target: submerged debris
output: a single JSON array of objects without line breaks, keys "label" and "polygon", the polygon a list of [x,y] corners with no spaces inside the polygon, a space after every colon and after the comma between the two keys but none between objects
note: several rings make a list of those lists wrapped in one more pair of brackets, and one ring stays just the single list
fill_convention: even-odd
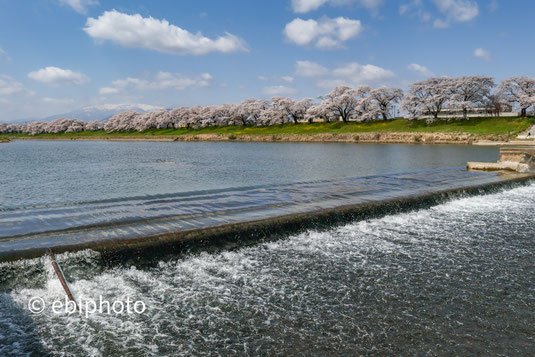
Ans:
[{"label": "submerged debris", "polygon": [[156,160],[157,163],[168,164],[176,165],[176,162],[174,161],[170,161],[159,159]]}]

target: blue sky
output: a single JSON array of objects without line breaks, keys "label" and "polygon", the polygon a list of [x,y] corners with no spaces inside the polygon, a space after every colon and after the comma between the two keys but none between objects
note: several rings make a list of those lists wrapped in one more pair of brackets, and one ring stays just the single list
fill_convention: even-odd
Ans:
[{"label": "blue sky", "polygon": [[269,97],[280,94],[298,98],[319,96],[338,84],[406,87],[411,82],[431,76],[490,75],[498,79],[519,75],[534,75],[532,44],[535,36],[531,23],[535,4],[531,1],[477,0],[238,0],[156,1],[114,0],[0,0],[0,121],[42,117],[92,105],[140,103],[164,108],[237,102],[250,97]]}]

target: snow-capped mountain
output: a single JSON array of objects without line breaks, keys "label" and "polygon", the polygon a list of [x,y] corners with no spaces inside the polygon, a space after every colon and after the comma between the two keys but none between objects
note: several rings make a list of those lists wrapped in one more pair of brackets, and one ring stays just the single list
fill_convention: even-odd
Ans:
[{"label": "snow-capped mountain", "polygon": [[66,113],[58,114],[43,118],[35,118],[20,120],[16,122],[46,121],[51,121],[60,118],[65,118],[80,119],[86,121],[98,120],[99,121],[107,119],[120,112],[128,110],[132,110],[140,112],[148,112],[162,109],[164,108],[146,104],[104,104],[102,105],[89,106]]}]

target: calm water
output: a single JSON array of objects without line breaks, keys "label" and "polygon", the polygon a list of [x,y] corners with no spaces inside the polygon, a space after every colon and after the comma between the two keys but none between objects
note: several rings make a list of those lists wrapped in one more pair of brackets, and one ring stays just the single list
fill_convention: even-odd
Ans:
[{"label": "calm water", "polygon": [[[123,301],[127,298],[144,301],[148,309],[141,315],[93,314],[88,318],[45,310],[42,314],[31,314],[26,306],[32,297],[43,298],[48,307],[64,293],[46,258],[0,264],[0,355],[86,355],[90,356],[291,355],[479,355],[528,356],[535,355],[535,184],[473,197],[458,198],[430,208],[356,222],[322,231],[312,228],[300,234],[278,237],[238,248],[188,252],[178,256],[112,264],[91,250],[57,256],[76,297]],[[410,177],[414,185],[453,173],[459,177],[460,170],[442,168],[462,166],[469,160],[497,161],[497,148],[463,146],[360,145],[342,144],[170,143],[48,142],[16,142],[1,146],[0,213],[8,219],[0,229],[0,237],[21,222],[27,214],[68,222],[91,209],[95,216],[108,216],[103,207],[110,204],[117,215],[131,207],[143,207],[145,215],[162,209],[161,201],[178,205],[184,197],[199,205],[198,210],[219,203],[245,205],[288,199],[321,200],[331,186],[333,195],[349,196],[351,187],[370,181],[381,187],[408,180],[395,172],[421,172]],[[177,164],[161,164],[156,160],[173,161]],[[225,195],[218,198],[217,189],[224,189]]]},{"label": "calm water", "polygon": [[[270,143],[219,143],[199,142],[195,143],[105,142],[16,141],[12,143],[0,145],[0,208],[56,203],[79,202],[214,189],[295,182],[413,171],[426,169],[464,166],[467,161],[498,161],[498,148],[463,146],[380,145],[368,144]],[[177,164],[160,163],[156,160],[172,161]]]}]

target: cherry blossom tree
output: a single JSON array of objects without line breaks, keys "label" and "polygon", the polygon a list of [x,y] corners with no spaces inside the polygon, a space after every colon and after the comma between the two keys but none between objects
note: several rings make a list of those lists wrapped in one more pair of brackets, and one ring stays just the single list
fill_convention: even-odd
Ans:
[{"label": "cherry blossom tree", "polygon": [[96,121],[91,121],[86,123],[84,128],[85,128],[86,131],[96,131],[101,130],[103,129],[103,125],[101,122],[94,120]]},{"label": "cherry blossom tree", "polygon": [[19,124],[8,124],[7,127],[7,133],[22,133],[23,131],[23,125]]},{"label": "cherry blossom tree", "polygon": [[314,119],[321,119],[327,122],[331,121],[333,114],[331,110],[325,105],[325,101],[320,102],[320,103],[313,105],[309,108],[307,110],[305,116],[305,120],[309,121],[308,122],[308,123],[312,123]]},{"label": "cherry blossom tree", "polygon": [[445,105],[451,98],[451,94],[453,86],[453,81],[449,78],[432,78],[415,83],[411,85],[409,93],[413,102],[417,97],[418,111],[422,113],[430,113],[436,120]]},{"label": "cherry blossom tree", "polygon": [[71,122],[67,128],[64,132],[66,133],[77,132],[81,132],[85,130],[85,122],[81,120],[76,119],[72,119]]},{"label": "cherry blossom tree", "polygon": [[370,92],[370,96],[377,105],[379,114],[381,115],[384,120],[388,119],[390,113],[394,105],[398,103],[403,97],[403,90],[398,88],[389,88],[381,87],[383,88],[372,89]]},{"label": "cherry blossom tree", "polygon": [[[22,133],[23,132],[29,135],[36,135],[49,132],[50,134],[50,124],[52,123],[41,121],[37,122],[33,122],[23,125],[22,129]],[[67,129],[65,127],[65,129],[63,131]]]},{"label": "cherry blossom tree", "polygon": [[491,90],[495,87],[495,83],[492,77],[484,76],[463,76],[463,77],[452,79],[451,84],[452,86],[451,91],[452,93],[450,103],[452,107],[462,108],[463,112],[463,117],[467,119],[468,109],[475,105],[483,105],[491,94]]},{"label": "cherry blossom tree", "polygon": [[497,93],[508,103],[513,106],[516,104],[521,108],[521,117],[526,117],[528,109],[535,104],[535,79],[525,76],[520,77],[512,77],[501,82]]},{"label": "cherry blossom tree", "polygon": [[82,131],[85,123],[81,120],[77,119],[72,119],[60,118],[50,122],[46,125],[45,129],[47,133],[60,133],[69,132]]},{"label": "cherry blossom tree", "polygon": [[357,91],[349,86],[343,85],[335,88],[323,97],[323,104],[326,108],[320,108],[321,110],[326,109],[332,112],[336,121],[340,119],[344,122],[347,122],[350,118],[356,114],[356,109],[358,104]]},{"label": "cherry blossom tree", "polygon": [[183,128],[188,127],[189,119],[192,114],[191,109],[187,107],[178,107],[180,108],[175,108],[170,111],[170,114],[171,118],[174,128]]},{"label": "cherry blossom tree", "polygon": [[[109,119],[105,121],[103,127],[107,132],[120,131],[127,131],[136,130],[136,123],[136,119],[142,115],[137,112],[129,110],[129,111],[122,112],[115,115]],[[137,125],[141,125],[138,121]]]},{"label": "cherry blossom tree", "polygon": [[494,116],[495,116],[499,117],[501,112],[503,111],[504,104],[505,104],[503,99],[500,95],[496,94],[492,94],[487,97],[487,102],[486,100],[485,106],[490,113]]},{"label": "cherry blossom tree", "polygon": [[405,111],[409,114],[408,117],[409,120],[416,119],[422,115],[422,111],[423,105],[422,107],[420,99],[418,96],[409,93],[405,95],[401,103],[401,110]]},{"label": "cherry blossom tree", "polygon": [[[287,116],[289,120],[296,124],[305,119],[305,115],[307,110],[312,106],[313,98],[306,98],[301,100],[297,100],[290,98],[281,96],[277,96],[272,98],[271,103],[272,110],[280,111],[280,116]],[[281,121],[286,122],[286,119]]]},{"label": "cherry blossom tree", "polygon": [[365,121],[373,119],[378,116],[379,110],[377,103],[373,99],[370,94],[372,90],[372,88],[368,86],[360,86],[354,90],[354,97],[356,98],[356,102],[355,113],[349,118],[358,121]]},{"label": "cherry blossom tree", "polygon": [[239,122],[239,124],[244,126],[249,125],[256,124],[261,116],[263,111],[269,109],[269,102],[265,100],[261,100],[253,98],[250,98],[245,100],[234,108],[234,112],[232,114],[234,120]]}]

